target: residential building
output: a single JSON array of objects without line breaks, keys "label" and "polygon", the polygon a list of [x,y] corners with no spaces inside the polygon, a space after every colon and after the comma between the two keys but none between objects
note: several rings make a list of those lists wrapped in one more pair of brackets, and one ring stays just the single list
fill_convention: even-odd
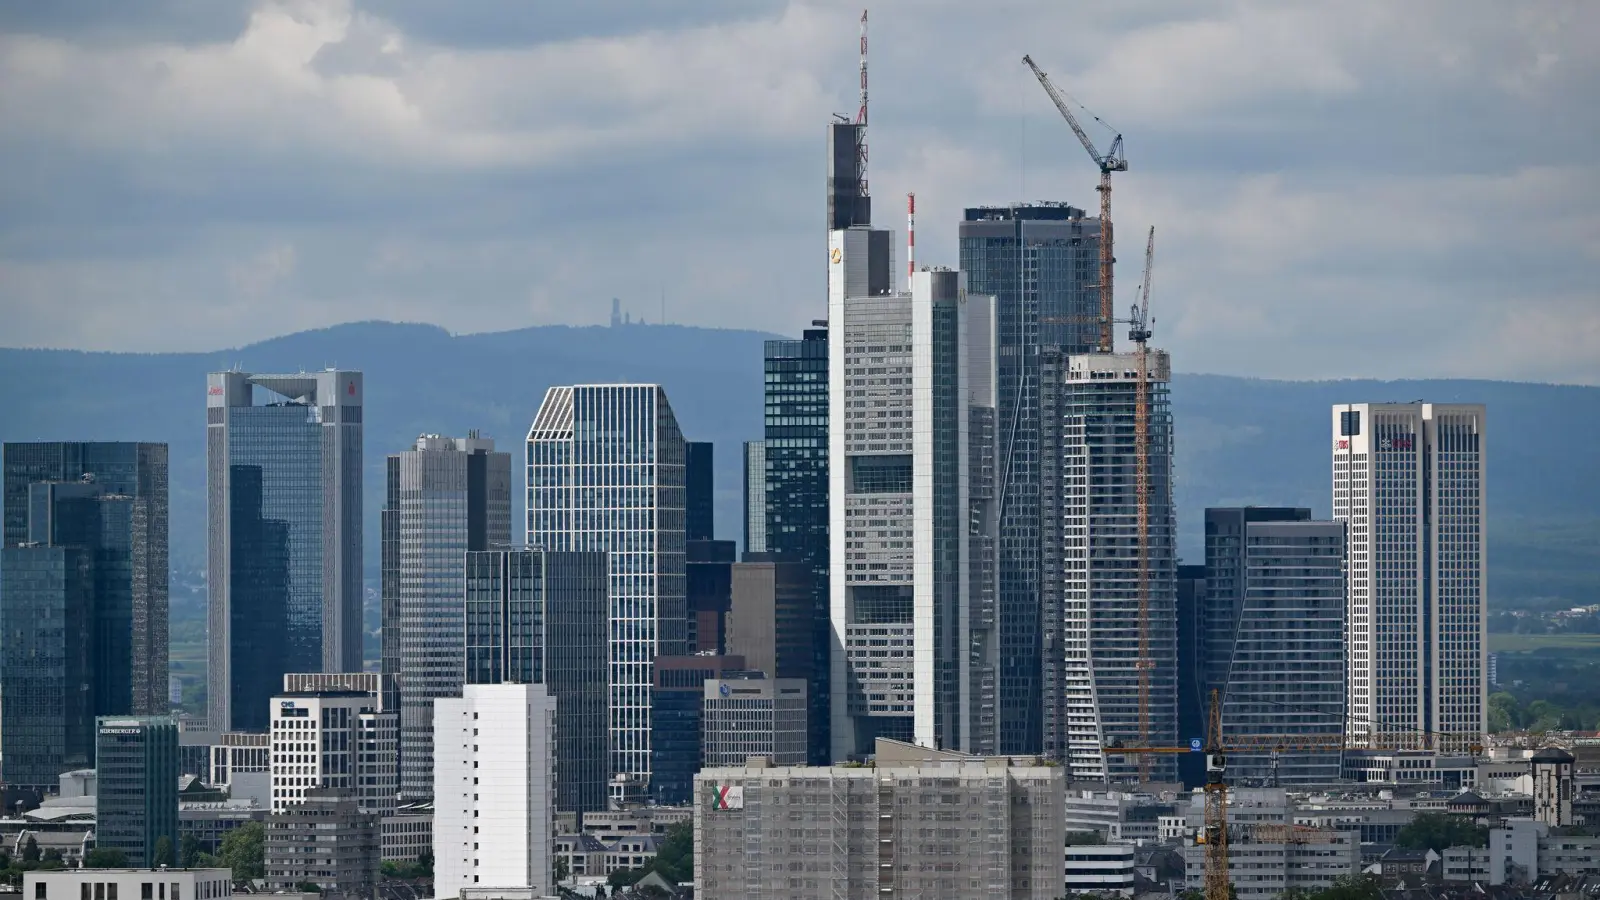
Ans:
[{"label": "residential building", "polygon": [[[773,767],[758,758],[741,767],[708,768],[697,775],[694,829],[697,895],[712,900],[770,897],[867,899],[891,895],[930,898],[1058,898],[1064,891],[1062,804],[1064,781],[1062,768],[999,757],[976,757],[879,740],[875,767]],[[929,827],[937,818],[952,816],[951,809],[966,809],[968,821],[958,828]]]},{"label": "residential building", "polygon": [[233,890],[232,870],[225,868],[172,869],[164,868],[125,868],[121,869],[66,869],[29,871],[25,873],[20,896],[38,900],[81,900],[85,897],[106,898],[120,897],[129,900],[148,897],[154,900],[215,900],[232,896]]},{"label": "residential building", "polygon": [[765,757],[774,766],[804,766],[807,754],[807,710],[806,681],[796,678],[745,677],[708,679],[703,684],[703,766],[741,765],[752,756]]},{"label": "residential building", "polygon": [[[746,551],[768,551],[783,559],[800,562],[810,570],[813,602],[811,702],[810,763],[823,766],[831,759],[829,703],[831,690],[829,568],[829,442],[828,438],[829,350],[827,320],[814,320],[798,340],[772,340],[764,343],[764,418],[762,507],[765,515],[762,547],[747,539]],[[882,281],[869,286],[888,290],[888,266],[883,265]],[[887,253],[888,236],[873,240],[869,243]]]},{"label": "residential building", "polygon": [[382,673],[386,683],[385,708],[398,712],[400,724],[400,792],[408,802],[430,798],[432,702],[437,697],[458,696],[463,682],[465,636],[461,602],[465,591],[465,553],[511,545],[511,454],[496,451],[493,440],[473,432],[463,439],[426,434],[417,438],[413,449],[387,456],[386,501],[382,514]]},{"label": "residential building", "polygon": [[286,672],[348,672],[362,669],[362,377],[360,372],[329,369],[323,372],[273,375],[235,371],[210,373],[207,388],[208,722],[217,731],[266,731],[270,702]]},{"label": "residential building", "polygon": [[649,797],[658,805],[677,805],[690,803],[694,775],[701,769],[704,759],[704,685],[711,680],[761,676],[760,672],[749,672],[744,658],[736,655],[697,654],[692,656],[660,657],[655,661],[652,700],[652,778]]},{"label": "residential building", "polygon": [[272,813],[268,819],[264,849],[265,882],[269,891],[299,891],[304,884],[314,884],[321,893],[369,898],[375,895],[381,860],[378,815],[364,809],[349,788],[312,788],[294,804]]},{"label": "residential building", "polygon": [[5,674],[5,703],[0,705],[0,777],[8,784],[49,789],[61,772],[93,765],[96,716],[160,715],[167,712],[168,502],[168,449],[164,443],[6,443],[0,446],[4,496],[4,549],[0,551],[0,614],[6,632],[0,662]]},{"label": "residential building", "polygon": [[658,655],[680,655],[686,650],[687,628],[684,504],[684,440],[664,390],[655,384],[558,386],[548,390],[528,434],[527,544],[549,550],[611,553],[609,576],[610,620],[608,698],[611,770],[644,788],[649,784],[652,665]]},{"label": "residential building", "polygon": [[744,514],[742,544],[745,553],[763,553],[767,551],[766,536],[767,509],[765,484],[766,474],[766,446],[764,441],[748,441],[743,443],[743,502],[742,507]]},{"label": "residential building", "polygon": [[435,783],[434,850],[435,896],[444,900],[471,888],[533,888],[535,897],[553,894],[554,815],[556,796],[556,700],[539,684],[467,684],[460,699],[438,698],[435,703]]},{"label": "residential building", "polygon": [[851,260],[868,248],[867,233],[851,230],[834,233],[833,268],[844,273],[830,280],[830,518],[830,616],[833,627],[831,735],[835,762],[869,754],[878,736],[960,751],[993,745],[993,620],[984,597],[992,597],[993,502],[991,457],[994,395],[992,307],[987,297],[964,293],[958,272],[926,270],[913,274],[911,293],[856,293],[866,280],[852,274]]},{"label": "residential building", "polygon": [[331,789],[356,802],[362,812],[388,816],[395,811],[399,776],[397,762],[398,714],[381,708],[382,691],[330,690],[316,691],[286,691],[276,694],[271,700],[271,807],[274,814],[282,813],[322,789]]},{"label": "residential building", "polygon": [[[97,720],[95,819],[97,847],[123,850],[129,862],[148,867],[174,863],[179,840],[178,741],[176,722],[169,717],[103,717]],[[157,859],[157,847],[166,837],[174,860]]]},{"label": "residential building", "polygon": [[1575,756],[1560,747],[1543,748],[1530,758],[1530,763],[1535,819],[1549,826],[1557,828],[1576,824],[1573,813]]},{"label": "residential building", "polygon": [[1235,739],[1293,736],[1304,742],[1324,741],[1286,754],[1267,749],[1229,753],[1228,774],[1234,784],[1288,785],[1329,783],[1340,779],[1345,712],[1345,527],[1343,522],[1311,521],[1309,509],[1249,508],[1208,508],[1205,512],[1206,600],[1201,609],[1207,688],[1220,692],[1223,734]]},{"label": "residential building", "polygon": [[815,632],[812,572],[805,564],[795,561],[781,561],[773,554],[746,554],[745,560],[731,567],[731,609],[728,616],[727,652],[745,658],[749,668],[780,678],[799,678],[813,683],[815,656],[812,640]]},{"label": "residential building", "polygon": [[993,753],[1040,752],[1046,726],[1041,632],[1044,552],[1042,492],[1048,489],[1040,430],[1043,424],[1041,361],[1048,352],[1060,355],[1094,352],[1097,344],[1099,221],[1068,203],[1044,203],[968,208],[958,226],[959,263],[968,291],[995,297],[996,401],[996,488],[1002,519],[998,525],[995,623],[998,741]]},{"label": "residential building", "polygon": [[714,478],[714,445],[710,442],[685,442],[685,532],[687,541],[715,541],[714,524],[715,493]]},{"label": "residential building", "polygon": [[[1176,764],[1171,755],[1102,754],[1102,747],[1118,741],[1128,745],[1174,746],[1178,736],[1176,572],[1172,417],[1169,399],[1170,361],[1165,351],[1151,350],[1146,361],[1147,454],[1140,461],[1136,434],[1140,361],[1134,353],[1070,355],[1047,354],[1041,364],[1042,553],[1043,603],[1045,753],[1068,767],[1073,781],[1176,780]],[[1146,478],[1147,535],[1141,562],[1139,480],[1141,467]],[[1147,654],[1143,669],[1137,647]]]},{"label": "residential building", "polygon": [[466,553],[465,676],[466,684],[542,684],[556,703],[557,810],[582,813],[605,808],[610,769],[607,758],[608,736],[607,695],[608,665],[608,558],[605,553],[511,549]]},{"label": "residential building", "polygon": [[1426,748],[1459,751],[1480,743],[1487,724],[1485,611],[1486,551],[1484,466],[1486,413],[1484,405],[1419,403],[1341,404],[1332,409],[1333,512],[1349,529],[1348,674],[1348,738],[1351,746]]}]

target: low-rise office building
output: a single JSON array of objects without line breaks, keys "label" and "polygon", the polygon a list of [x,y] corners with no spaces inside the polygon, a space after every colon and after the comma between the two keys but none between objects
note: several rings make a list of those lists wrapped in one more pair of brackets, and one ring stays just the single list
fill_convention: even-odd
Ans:
[{"label": "low-rise office building", "polygon": [[31,900],[172,900],[214,900],[232,895],[232,870],[227,868],[179,869],[122,868],[118,869],[71,869],[25,872],[21,897]]},{"label": "low-rise office building", "polygon": [[291,891],[306,883],[314,884],[324,893],[370,896],[377,885],[380,861],[378,815],[364,811],[352,790],[336,788],[310,788],[295,802],[269,816],[265,845],[265,874],[269,890]]},{"label": "low-rise office building", "polygon": [[1064,869],[1065,889],[1068,893],[1114,893],[1129,897],[1134,895],[1136,878],[1136,848],[1133,844],[1114,843],[1101,845],[1068,845],[1065,849]]}]

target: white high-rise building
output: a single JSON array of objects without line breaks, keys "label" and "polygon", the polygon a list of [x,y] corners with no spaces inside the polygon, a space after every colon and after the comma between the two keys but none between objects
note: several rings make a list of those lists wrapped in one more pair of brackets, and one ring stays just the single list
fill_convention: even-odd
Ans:
[{"label": "white high-rise building", "polygon": [[829,338],[830,607],[833,633],[831,727],[835,762],[870,753],[878,736],[954,751],[992,748],[994,719],[993,647],[993,309],[991,297],[966,294],[958,271],[926,270],[912,274],[910,293],[874,292],[861,256],[873,260],[870,231],[850,229],[831,234]]},{"label": "white high-rise building", "polygon": [[1348,738],[1351,746],[1462,749],[1480,741],[1486,726],[1485,635],[1484,605],[1486,577],[1484,462],[1485,406],[1432,403],[1337,404],[1332,411],[1333,511],[1349,525],[1348,614]]},{"label": "white high-rise building", "polygon": [[645,787],[650,778],[652,687],[655,657],[684,654],[687,640],[687,607],[685,573],[685,442],[664,390],[648,383],[554,387],[548,390],[527,436],[527,545],[550,551],[588,551],[610,553],[610,673],[609,695],[611,771]]},{"label": "white high-rise building", "polygon": [[437,698],[434,702],[434,808],[433,845],[436,897],[447,900],[470,888],[518,888],[537,898],[553,894],[556,700],[540,684],[468,684],[460,698]]},{"label": "white high-rise building", "polygon": [[[347,673],[330,677],[349,679],[353,684],[296,691],[318,675],[303,676],[289,672],[285,677],[286,689],[271,699],[270,738],[272,813],[281,813],[307,799],[310,789],[335,789],[355,800],[362,812],[386,816],[395,813],[398,790],[398,715],[383,709],[376,676],[366,673]],[[354,686],[364,681],[374,689],[365,691]]]}]

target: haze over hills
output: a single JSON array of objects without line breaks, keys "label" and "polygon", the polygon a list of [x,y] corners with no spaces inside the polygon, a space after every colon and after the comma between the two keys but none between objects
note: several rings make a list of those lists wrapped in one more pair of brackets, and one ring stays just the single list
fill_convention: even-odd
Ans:
[{"label": "haze over hills", "polygon": [[[0,440],[156,440],[171,444],[172,553],[175,566],[199,568],[205,557],[204,375],[236,366],[255,372],[284,372],[335,365],[365,372],[365,526],[368,570],[376,572],[384,455],[408,448],[420,432],[460,435],[477,428],[520,460],[523,437],[546,389],[555,384],[624,381],[663,383],[687,438],[716,442],[718,537],[739,538],[741,491],[740,442],[761,436],[762,333],[677,326],[545,327],[455,337],[434,326],[369,321],[285,336],[234,350],[211,353],[133,354],[0,348]],[[1200,561],[1200,515],[1205,506],[1249,504],[1306,505],[1319,516],[1329,515],[1329,406],[1336,402],[1399,400],[1485,402],[1489,413],[1490,597],[1499,606],[1525,597],[1560,596],[1579,604],[1600,599],[1600,388],[1465,380],[1292,382],[1208,375],[1176,375],[1172,391],[1177,437],[1177,492],[1184,558]]]}]

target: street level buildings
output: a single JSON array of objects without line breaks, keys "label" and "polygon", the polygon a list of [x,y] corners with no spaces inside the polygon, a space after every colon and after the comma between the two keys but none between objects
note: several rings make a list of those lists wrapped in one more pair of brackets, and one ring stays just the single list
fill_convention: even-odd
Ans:
[{"label": "street level buildings", "polygon": [[891,896],[930,898],[992,898],[1052,900],[1062,895],[1064,879],[1063,769],[1024,759],[974,757],[879,740],[873,767],[774,767],[758,759],[737,767],[708,768],[697,775],[694,826],[697,895],[713,900],[774,897],[863,900]]},{"label": "street level buildings", "polygon": [[158,846],[165,837],[175,856],[179,843],[178,734],[176,722],[169,717],[102,717],[97,724],[95,818],[96,846],[122,850],[130,862],[147,868],[165,862],[156,858]]},{"label": "street level buildings", "polygon": [[996,745],[985,752],[1016,753],[1040,751],[1044,732],[1043,661],[1041,592],[1048,555],[1041,544],[1044,510],[1041,492],[1048,489],[1041,439],[1041,362],[1045,354],[1089,353],[1096,348],[1098,323],[1097,260],[1100,235],[1099,220],[1064,202],[968,208],[959,227],[960,265],[969,291],[995,297],[996,385],[998,529],[995,612],[997,713]]},{"label": "street level buildings", "polygon": [[[1147,361],[1148,451],[1145,460],[1148,513],[1145,571],[1148,629],[1141,643],[1137,413],[1139,359],[1132,353],[1070,355],[1047,354],[1041,364],[1042,543],[1045,752],[1068,767],[1073,781],[1176,780],[1176,766],[1170,755],[1104,754],[1101,748],[1118,741],[1131,746],[1175,746],[1177,727],[1176,525],[1172,497],[1173,432],[1169,399],[1170,363],[1165,351],[1152,350]],[[1141,666],[1145,667],[1149,683],[1141,700]]]},{"label": "street level buildings", "polygon": [[682,655],[687,641],[685,562],[685,442],[664,390],[655,384],[613,384],[549,388],[527,436],[527,545],[548,550],[609,553],[609,697],[611,769],[647,790],[650,774],[652,664],[657,655]]},{"label": "street level buildings", "polygon": [[462,698],[435,701],[435,798],[434,839],[435,897],[452,898],[474,888],[528,888],[536,898],[553,894],[556,702],[540,684],[473,684],[464,686]]},{"label": "street level buildings", "polygon": [[993,330],[990,298],[964,292],[958,272],[926,270],[913,274],[910,293],[869,293],[870,279],[855,260],[871,251],[870,232],[851,229],[834,233],[830,285],[829,515],[832,642],[832,758],[837,762],[870,754],[878,736],[952,750],[991,745],[994,724],[992,612],[993,484]]},{"label": "street level buildings", "polygon": [[166,444],[60,442],[52,443],[7,443],[0,447],[4,497],[4,548],[0,553],[0,617],[6,636],[0,651],[0,668],[5,674],[5,702],[0,705],[0,777],[8,784],[52,788],[61,772],[94,765],[95,717],[160,715],[167,711],[168,519],[168,452]]},{"label": "street level buildings", "polygon": [[464,666],[464,557],[467,552],[509,546],[511,539],[511,454],[496,451],[493,440],[471,433],[464,439],[422,434],[411,450],[387,456],[386,501],[382,514],[383,673],[389,694],[384,706],[400,714],[400,790],[404,799],[415,801],[431,797],[431,757],[432,701],[439,696],[459,696]]},{"label": "street level buildings", "polygon": [[280,813],[312,796],[318,789],[333,789],[355,802],[362,811],[382,816],[395,812],[399,773],[397,764],[398,714],[381,708],[381,691],[327,689],[318,691],[286,691],[276,694],[271,700],[271,729],[272,813]]},{"label": "street level buildings", "polygon": [[471,551],[465,555],[466,587],[465,618],[465,684],[541,684],[556,704],[557,809],[580,813],[604,809],[611,770],[607,755],[609,728],[607,709],[608,651],[608,556],[599,552],[546,551],[534,549]]},{"label": "street level buildings", "polygon": [[703,766],[741,765],[750,757],[761,756],[778,766],[805,766],[807,741],[807,712],[806,681],[795,678],[746,677],[706,680],[703,684]]},{"label": "street level buildings", "polygon": [[736,655],[696,654],[676,657],[658,657],[654,668],[651,800],[662,806],[678,806],[691,802],[694,776],[702,767],[705,755],[704,685],[714,679],[761,678],[762,672],[747,670],[744,658]]},{"label": "street level buildings", "polygon": [[347,788],[313,788],[292,806],[269,815],[264,846],[265,881],[269,891],[289,892],[302,890],[301,885],[313,884],[325,896],[374,897],[381,863],[379,817],[363,808]]},{"label": "street level buildings", "polygon": [[1287,785],[1329,783],[1340,778],[1345,712],[1345,527],[1343,522],[1311,521],[1309,509],[1248,507],[1205,510],[1206,596],[1201,612],[1207,685],[1222,697],[1222,731],[1231,739],[1294,736],[1305,742],[1324,742],[1283,754],[1266,748],[1258,752],[1232,752],[1227,760],[1229,776],[1236,784]]},{"label": "street level buildings", "polygon": [[358,672],[362,665],[362,375],[358,372],[332,369],[314,373],[258,374],[236,371],[211,373],[207,378],[208,720],[215,730],[267,730],[270,700],[286,672]]},{"label": "street level buildings", "polygon": [[1485,677],[1486,499],[1484,483],[1486,412],[1482,404],[1362,403],[1337,405],[1332,410],[1333,511],[1349,529],[1348,684],[1348,737],[1352,746],[1426,746],[1457,752],[1480,742],[1487,725],[1487,689]]}]

